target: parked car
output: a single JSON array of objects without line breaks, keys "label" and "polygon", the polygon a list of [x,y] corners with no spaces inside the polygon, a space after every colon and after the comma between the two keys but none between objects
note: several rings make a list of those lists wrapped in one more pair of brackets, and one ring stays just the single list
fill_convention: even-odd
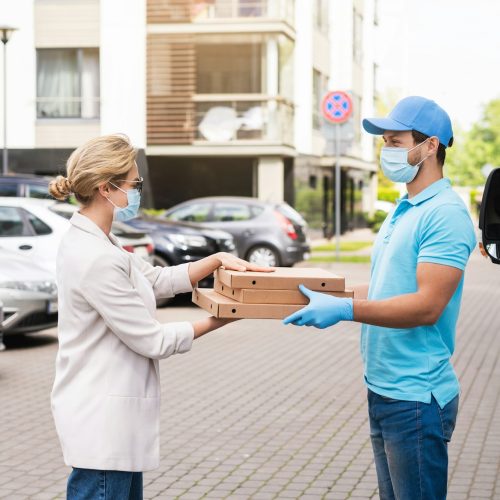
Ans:
[{"label": "parked car", "polygon": [[3,328],[4,317],[3,308],[3,304],[0,300],[0,351],[4,351],[6,349],[5,345],[3,341],[3,332],[4,326]]},{"label": "parked car", "polygon": [[[212,229],[208,229],[191,224],[177,223],[143,215],[127,222],[130,226],[147,233],[152,237],[154,244],[154,264],[162,266],[177,265],[198,260],[218,252],[226,252],[236,254],[235,246],[233,237],[228,232]],[[207,277],[198,284],[203,287],[210,287],[213,282],[213,278]],[[160,306],[166,305],[170,299],[161,299],[156,302]]]},{"label": "parked car", "polygon": [[14,174],[9,175],[0,176],[0,197],[22,197],[48,199],[52,199],[48,191],[48,186],[51,178],[26,174],[22,175]]},{"label": "parked car", "polygon": [[233,235],[239,256],[253,263],[266,266],[291,266],[300,261],[308,259],[310,254],[310,245],[306,235],[307,225],[302,216],[286,203],[276,203],[264,202],[253,198],[237,197],[212,197],[194,199],[182,203],[167,210],[162,217],[166,220],[195,223],[200,227],[221,229]]},{"label": "parked car", "polygon": [[[69,227],[68,219],[77,207],[69,204],[60,203],[53,200],[47,200],[24,198],[6,197],[0,199],[0,246],[23,254],[55,274],[55,265],[58,246],[63,235]],[[137,252],[142,256],[151,261],[153,253],[153,243],[151,238],[143,233],[137,233],[124,224],[113,226],[112,230],[116,229],[118,238],[127,250]]]},{"label": "parked car", "polygon": [[0,248],[0,301],[3,305],[3,312],[4,318],[2,324],[4,335],[27,333],[52,327],[56,325],[58,308],[56,283],[53,274],[43,267],[38,265],[34,260],[16,252]]}]

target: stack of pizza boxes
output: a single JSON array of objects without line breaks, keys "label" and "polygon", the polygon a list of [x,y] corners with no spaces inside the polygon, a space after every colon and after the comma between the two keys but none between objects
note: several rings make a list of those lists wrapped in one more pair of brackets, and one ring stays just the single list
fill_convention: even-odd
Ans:
[{"label": "stack of pizza boxes", "polygon": [[193,302],[216,317],[223,318],[268,319],[283,319],[308,304],[309,299],[302,294],[298,288],[301,283],[311,290],[325,293],[339,297],[353,297],[353,291],[345,289],[345,278],[318,268],[291,268],[277,267],[271,272],[232,271],[220,268],[214,272],[214,289],[195,288],[193,292]]}]

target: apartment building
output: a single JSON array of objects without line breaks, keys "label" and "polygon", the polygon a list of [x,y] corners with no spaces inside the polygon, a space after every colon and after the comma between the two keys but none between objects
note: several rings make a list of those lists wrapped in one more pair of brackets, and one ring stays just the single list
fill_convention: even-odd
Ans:
[{"label": "apartment building", "polygon": [[[375,58],[376,0],[320,0],[312,2],[297,2],[297,19],[302,20],[297,25],[295,92],[294,100],[296,117],[295,143],[297,154],[294,173],[297,195],[309,191],[309,199],[317,197],[316,209],[322,213],[316,216],[316,226],[322,223],[325,233],[334,233],[335,178],[334,167],[336,159],[335,155],[334,126],[325,122],[320,112],[321,103],[324,96],[329,90],[342,90],[349,93],[353,104],[353,113],[348,123],[341,125],[341,232],[365,225],[364,214],[373,212],[377,191],[377,180],[373,137],[363,133],[361,127],[362,116],[374,116],[376,63]],[[309,218],[312,222],[315,218],[312,213]]]},{"label": "apartment building", "polygon": [[[351,211],[351,194],[369,212],[374,165],[372,145],[360,138],[360,118],[373,105],[373,76],[366,64],[370,28],[373,23],[373,0],[18,0],[7,7],[0,2],[0,18],[19,29],[8,44],[8,139],[11,170],[51,174],[61,170],[70,151],[90,137],[111,132],[127,133],[139,150],[139,167],[149,182],[149,203],[164,208],[189,198],[208,195],[239,195],[294,202],[295,191],[302,181],[323,186],[325,217],[331,217],[332,190],[331,167],[334,159],[327,154],[325,132],[319,112],[319,101],[326,90],[339,87],[352,92],[356,110],[352,128],[358,135],[342,159],[343,172],[345,227],[353,227],[359,206]],[[347,63],[356,50],[360,52],[358,62]]]}]

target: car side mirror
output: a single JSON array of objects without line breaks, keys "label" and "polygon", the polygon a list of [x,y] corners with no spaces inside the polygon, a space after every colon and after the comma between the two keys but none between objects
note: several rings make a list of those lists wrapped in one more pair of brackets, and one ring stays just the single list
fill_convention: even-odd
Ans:
[{"label": "car side mirror", "polygon": [[500,167],[491,172],[487,179],[483,194],[481,205],[479,221],[479,227],[482,232],[482,243],[484,250],[488,255],[493,263],[500,264]]}]

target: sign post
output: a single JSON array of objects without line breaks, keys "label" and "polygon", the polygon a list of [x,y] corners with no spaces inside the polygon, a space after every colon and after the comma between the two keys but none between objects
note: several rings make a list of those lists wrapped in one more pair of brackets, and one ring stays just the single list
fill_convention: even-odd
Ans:
[{"label": "sign post", "polygon": [[340,125],[349,119],[352,113],[352,101],[349,95],[343,91],[331,91],[326,94],[322,101],[321,110],[323,117],[330,122],[335,124],[335,155],[336,159],[333,173],[335,180],[335,224],[336,246],[336,259],[339,260],[340,254],[340,232],[341,218],[340,209],[341,187],[340,150]]}]

